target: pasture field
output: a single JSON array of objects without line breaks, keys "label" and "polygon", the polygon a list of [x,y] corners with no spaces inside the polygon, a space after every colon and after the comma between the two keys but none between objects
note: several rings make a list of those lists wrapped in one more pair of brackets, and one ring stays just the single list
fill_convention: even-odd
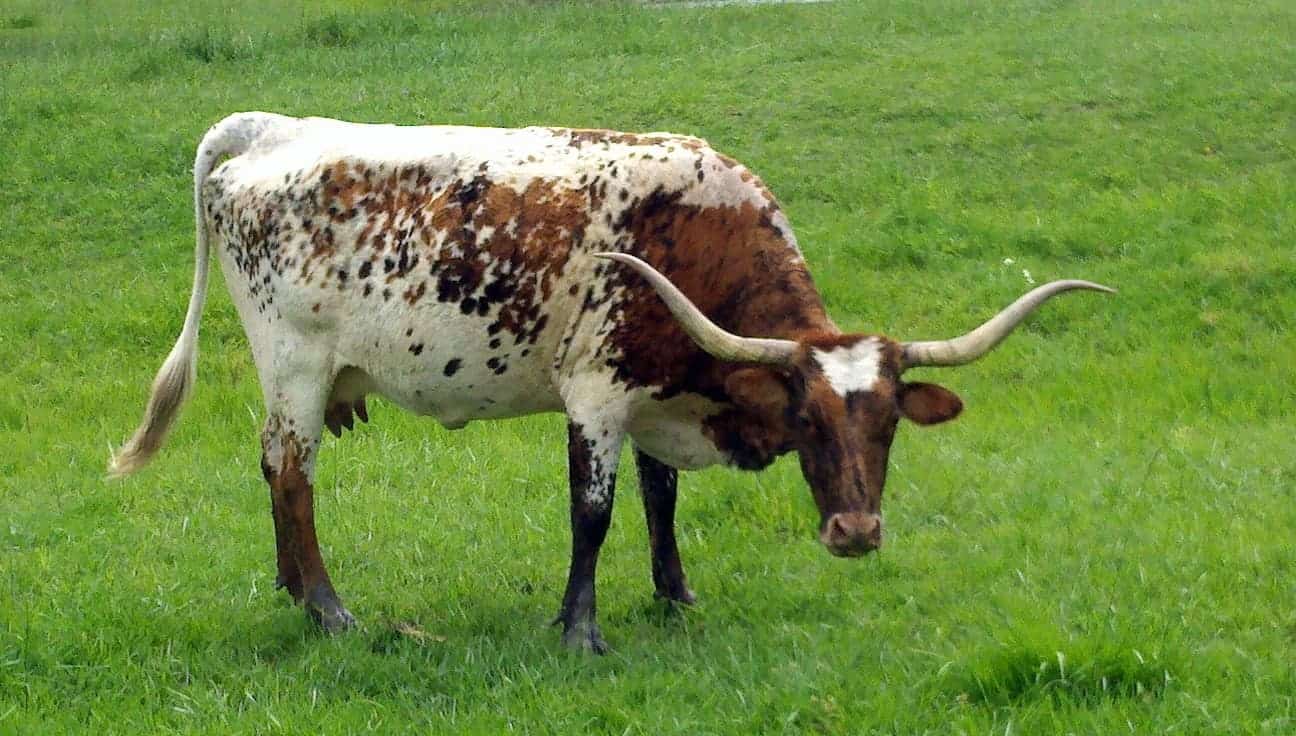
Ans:
[{"label": "pasture field", "polygon": [[[0,1],[0,733],[358,733],[1293,734],[1296,722],[1296,5],[1280,0],[1247,3],[883,0],[749,7],[654,8],[604,3],[173,3]],[[681,551],[700,605],[677,614],[652,601],[646,535],[629,452],[623,456],[620,499],[599,570],[600,620],[613,652],[603,659],[564,652],[552,627],[569,561],[565,434],[559,415],[473,425],[454,433],[375,401],[370,424],[324,445],[317,485],[318,525],[335,585],[364,628],[336,639],[320,635],[273,585],[273,538],[267,491],[258,471],[260,402],[249,351],[217,269],[203,321],[197,392],[155,464],[125,482],[104,482],[107,453],[135,428],[152,376],[179,331],[192,280],[191,161],[201,133],[228,112],[251,109],[401,123],[547,124],[696,133],[760,173],[783,203],[839,325],[912,339],[947,337],[972,327],[1037,281],[1078,276],[1119,287],[1120,295],[1070,294],[1048,304],[996,352],[970,367],[920,372],[962,394],[968,409],[951,425],[900,430],[887,489],[887,547],[863,561],[832,559],[815,540],[816,511],[793,456],[759,475],[718,468],[681,477]]]}]

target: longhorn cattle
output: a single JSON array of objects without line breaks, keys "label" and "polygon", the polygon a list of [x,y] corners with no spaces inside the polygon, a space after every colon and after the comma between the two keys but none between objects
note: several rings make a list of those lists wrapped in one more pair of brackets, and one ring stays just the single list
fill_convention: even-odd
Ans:
[{"label": "longhorn cattle", "polygon": [[984,355],[1044,300],[1069,289],[1111,290],[1085,280],[1041,285],[966,336],[939,342],[899,342],[881,335],[841,333],[826,313],[785,215],[759,177],[697,138],[663,133],[636,134],[565,128],[397,127],[251,112],[231,115],[207,131],[195,159],[196,271],[184,327],[154,382],[142,424],[111,461],[112,475],[132,473],[153,457],[195,381],[196,345],[207,284],[209,249],[214,246],[254,356],[266,407],[261,464],[270,489],[277,553],[277,581],[329,633],[354,625],[327,575],[314,530],[312,476],[324,425],[336,433],[367,417],[365,396],[375,394],[454,429],[472,421],[560,410],[567,415],[572,537],[571,566],[558,618],[566,645],[601,652],[606,648],[595,619],[595,567],[610,519],[618,457],[625,437],[633,440],[651,544],[652,576],[658,597],[692,603],[674,532],[677,471],[723,463],[754,471],[795,450],[819,511],[818,538],[834,556],[859,556],[882,544],[881,502],[890,446],[901,417],[926,426],[955,418],[963,407],[957,395],[935,384],[901,380],[910,367],[961,365]]}]

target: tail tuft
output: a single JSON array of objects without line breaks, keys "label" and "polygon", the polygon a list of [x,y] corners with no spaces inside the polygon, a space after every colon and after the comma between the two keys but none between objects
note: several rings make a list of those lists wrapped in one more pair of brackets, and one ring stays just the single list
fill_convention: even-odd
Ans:
[{"label": "tail tuft", "polygon": [[196,361],[199,324],[207,287],[209,250],[207,229],[204,222],[203,185],[221,157],[242,155],[258,140],[286,134],[296,122],[291,118],[270,113],[249,112],[230,115],[212,127],[200,142],[194,161],[195,272],[190,301],[180,336],[154,380],[149,401],[140,426],[120,450],[110,459],[108,473],[110,478],[121,478],[143,467],[158,451],[196,380]]},{"label": "tail tuft", "polygon": [[122,478],[142,468],[160,448],[176,417],[196,381],[196,340],[184,334],[174,347],[159,371],[153,383],[149,400],[141,424],[132,436],[110,459],[108,474],[109,478]]}]

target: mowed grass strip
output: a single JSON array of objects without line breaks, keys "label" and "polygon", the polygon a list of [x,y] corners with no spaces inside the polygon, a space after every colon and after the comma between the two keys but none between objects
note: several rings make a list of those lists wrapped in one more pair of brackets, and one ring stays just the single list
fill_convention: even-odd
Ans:
[{"label": "mowed grass strip", "polygon": [[[731,8],[648,8],[633,4],[231,4],[41,3],[10,0],[0,21],[0,555],[0,733],[287,732],[772,733],[1287,733],[1296,727],[1296,589],[1293,317],[1296,313],[1295,10],[1287,3],[848,2]],[[599,570],[600,616],[614,654],[596,659],[563,652],[552,628],[569,555],[564,434],[559,416],[476,424],[455,433],[378,403],[371,424],[325,444],[318,476],[318,523],[335,584],[365,628],[346,637],[324,638],[275,590],[269,500],[257,466],[261,403],[248,348],[218,275],[203,321],[197,392],[161,457],[127,483],[104,483],[106,453],[135,427],[151,377],[179,331],[192,271],[191,162],[201,132],[228,112],[247,109],[403,123],[550,124],[695,133],[758,171],[784,204],[832,313],[843,327],[923,340],[963,332],[1039,281],[1078,276],[1117,286],[1120,296],[1070,295],[1048,305],[993,355],[966,369],[921,372],[962,394],[969,408],[953,425],[900,431],[885,501],[887,548],[865,561],[832,560],[814,540],[815,510],[793,457],[758,475],[715,469],[681,478],[680,546],[700,606],[675,615],[652,603],[645,529],[627,454],[615,517]]]}]

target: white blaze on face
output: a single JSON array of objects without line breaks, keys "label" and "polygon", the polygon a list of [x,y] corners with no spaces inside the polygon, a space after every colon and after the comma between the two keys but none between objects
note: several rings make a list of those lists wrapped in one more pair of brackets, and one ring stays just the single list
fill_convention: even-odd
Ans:
[{"label": "white blaze on face", "polygon": [[851,346],[838,347],[830,350],[813,349],[813,355],[836,393],[844,397],[852,391],[872,390],[880,375],[881,346],[876,338],[867,338]]}]

